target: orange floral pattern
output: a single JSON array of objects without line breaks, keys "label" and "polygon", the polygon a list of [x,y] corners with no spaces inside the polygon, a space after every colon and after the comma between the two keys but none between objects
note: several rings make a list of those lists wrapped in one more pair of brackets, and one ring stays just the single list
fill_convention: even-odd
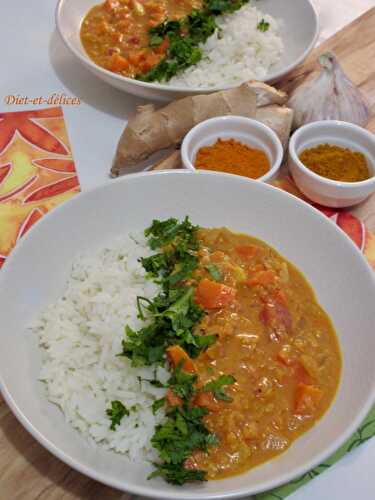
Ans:
[{"label": "orange floral pattern", "polygon": [[363,222],[361,221],[351,213],[344,210],[328,208],[313,203],[306,198],[298,189],[291,178],[287,175],[276,180],[273,184],[278,187],[300,198],[314,206],[332,220],[351,238],[367,259],[371,267],[375,270],[375,235],[369,231],[367,229]]},{"label": "orange floral pattern", "polygon": [[70,198],[80,191],[79,182],[72,156],[61,107],[40,110],[4,113],[0,113],[0,267],[2,266],[14,245],[43,215],[56,206]]}]

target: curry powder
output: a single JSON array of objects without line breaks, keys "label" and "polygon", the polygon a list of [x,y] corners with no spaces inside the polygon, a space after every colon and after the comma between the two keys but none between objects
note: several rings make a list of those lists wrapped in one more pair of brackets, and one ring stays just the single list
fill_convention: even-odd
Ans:
[{"label": "curry powder", "polygon": [[270,163],[265,152],[261,150],[252,148],[233,139],[224,140],[218,139],[216,143],[210,146],[200,148],[195,159],[195,166],[197,169],[212,170],[239,175],[255,179],[264,175],[270,170]]},{"label": "curry powder", "polygon": [[345,182],[356,182],[365,180],[370,178],[370,173],[366,159],[363,153],[353,151],[349,149],[334,145],[325,144],[319,145],[313,148],[304,150],[299,157],[301,162],[309,169],[320,176],[333,180]]}]

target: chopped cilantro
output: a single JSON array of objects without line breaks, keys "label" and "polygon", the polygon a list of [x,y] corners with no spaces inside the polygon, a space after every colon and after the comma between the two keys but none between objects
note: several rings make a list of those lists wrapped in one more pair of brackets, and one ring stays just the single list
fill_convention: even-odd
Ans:
[{"label": "chopped cilantro", "polygon": [[106,409],[106,413],[110,418],[111,422],[110,429],[114,431],[121,421],[124,416],[129,416],[130,412],[129,411],[120,401],[115,400],[111,402],[111,408]]},{"label": "chopped cilantro", "polygon": [[166,399],[167,398],[161,398],[159,399],[154,401],[152,405],[152,411],[154,415],[155,415],[157,411],[165,405]]},{"label": "chopped cilantro", "polygon": [[264,32],[268,31],[269,27],[270,27],[270,23],[265,21],[263,18],[259,23],[258,22],[257,28],[259,31]]},{"label": "chopped cilantro", "polygon": [[202,10],[194,10],[186,17],[178,21],[165,21],[157,26],[149,29],[149,46],[154,47],[160,45],[166,37],[169,39],[169,45],[165,57],[156,65],[144,74],[137,75],[137,79],[149,82],[154,81],[168,81],[179,72],[195,64],[201,60],[203,54],[199,45],[207,40],[218,28],[215,20],[215,16],[227,13],[233,13],[251,0],[205,0],[203,4]]},{"label": "chopped cilantro", "polygon": [[165,349],[170,345],[180,345],[190,356],[195,357],[215,341],[217,337],[199,335],[194,332],[196,326],[204,315],[203,309],[194,302],[194,293],[195,289],[193,285],[186,286],[185,282],[193,277],[193,273],[198,266],[198,258],[196,254],[198,247],[197,233],[198,227],[192,225],[187,216],[181,223],[176,219],[172,218],[164,221],[154,220],[149,228],[145,232],[150,248],[159,252],[154,255],[139,260],[150,277],[161,285],[162,291],[151,300],[143,297],[137,298],[138,317],[143,320],[147,318],[150,322],[137,332],[126,326],[125,330],[126,336],[122,343],[122,355],[131,358],[133,366],[151,365],[155,363],[162,365],[165,361]]},{"label": "chopped cilantro", "polygon": [[[208,451],[208,447],[219,444],[216,436],[209,431],[203,422],[203,418],[209,411],[205,408],[192,406],[192,399],[198,390],[195,385],[197,379],[197,375],[184,372],[180,363],[173,372],[168,382],[170,389],[179,396],[182,402],[180,406],[170,407],[167,412],[166,419],[163,423],[157,426],[151,441],[154,448],[158,450],[161,463],[153,463],[156,469],[149,477],[161,476],[169,483],[181,485],[188,481],[198,480],[202,481],[206,479],[206,472],[202,470],[193,471],[185,468],[185,460],[196,450]],[[158,407],[164,403],[157,403]]]},{"label": "chopped cilantro", "polygon": [[209,265],[205,266],[206,269],[209,273],[213,280],[214,279],[216,281],[220,281],[222,278],[221,274],[219,270],[216,265],[212,264],[207,264]]},{"label": "chopped cilantro", "polygon": [[234,400],[224,392],[223,387],[225,386],[234,384],[236,380],[232,375],[221,375],[219,378],[206,384],[203,388],[204,392],[212,391],[216,399],[229,402]]}]

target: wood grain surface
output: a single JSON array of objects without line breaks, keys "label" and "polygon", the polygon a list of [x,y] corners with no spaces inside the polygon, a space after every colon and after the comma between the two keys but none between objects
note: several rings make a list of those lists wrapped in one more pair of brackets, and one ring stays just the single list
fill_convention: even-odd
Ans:
[{"label": "wood grain surface", "polygon": [[[18,422],[0,396],[0,500],[131,500],[131,496],[100,484],[71,469],[43,448]],[[343,67],[350,77],[355,82],[368,98],[372,109],[372,117],[368,128],[375,133],[375,68],[373,61],[375,50],[375,8],[369,11],[315,50],[305,63],[298,68],[278,85],[289,92],[304,79],[317,69],[316,62],[317,56],[327,50],[333,50],[338,56]],[[375,195],[353,211],[364,220],[370,230],[375,231]]]}]

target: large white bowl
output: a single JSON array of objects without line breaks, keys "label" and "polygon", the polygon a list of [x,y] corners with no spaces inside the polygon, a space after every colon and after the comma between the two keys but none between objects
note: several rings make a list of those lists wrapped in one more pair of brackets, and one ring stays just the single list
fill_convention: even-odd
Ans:
[{"label": "large white bowl", "polygon": [[[98,77],[116,88],[138,96],[153,99],[170,100],[189,95],[207,93],[225,88],[218,85],[216,89],[208,88],[184,88],[153,83],[142,82],[113,73],[98,66],[87,55],[80,41],[80,29],[83,18],[92,6],[101,3],[101,0],[59,0],[56,12],[56,24],[59,32],[67,47],[82,63]],[[319,30],[317,12],[309,0],[262,0],[256,4],[264,12],[282,21],[281,33],[285,47],[281,62],[274,66],[264,81],[274,81],[285,75],[303,61],[315,45]]]},{"label": "large white bowl", "polygon": [[[0,316],[1,320],[0,381],[3,395],[18,419],[37,440],[55,455],[82,473],[114,487],[147,496],[165,500],[234,498],[268,489],[295,478],[319,463],[338,448],[358,427],[375,401],[374,321],[375,284],[372,272],[352,241],[330,221],[313,208],[294,197],[266,184],[231,175],[182,171],[139,174],[129,176],[79,195],[47,215],[20,241],[0,273]],[[148,466],[130,464],[124,457],[92,446],[66,423],[60,410],[45,399],[43,384],[37,381],[42,359],[35,338],[28,328],[31,320],[48,304],[57,299],[63,292],[71,261],[78,253],[98,248],[119,234],[146,227],[153,218],[183,217],[187,214],[197,223],[206,226],[224,226],[254,235],[273,246],[303,271],[314,288],[320,302],[334,322],[343,354],[343,375],[337,396],[329,411],[315,427],[296,441],[288,451],[276,459],[234,478],[178,487],[169,486],[160,479],[147,480]]]}]

